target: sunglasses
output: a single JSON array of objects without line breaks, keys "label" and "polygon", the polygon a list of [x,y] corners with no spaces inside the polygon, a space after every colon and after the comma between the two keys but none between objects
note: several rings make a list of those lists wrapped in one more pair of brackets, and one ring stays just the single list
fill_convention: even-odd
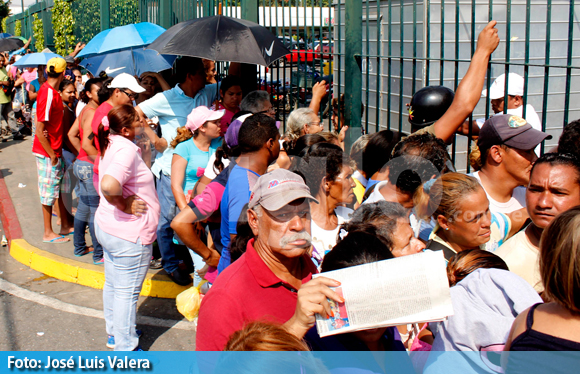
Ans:
[{"label": "sunglasses", "polygon": [[130,100],[135,100],[137,99],[139,94],[135,93],[129,93],[124,90],[122,90],[120,91],[127,95]]}]

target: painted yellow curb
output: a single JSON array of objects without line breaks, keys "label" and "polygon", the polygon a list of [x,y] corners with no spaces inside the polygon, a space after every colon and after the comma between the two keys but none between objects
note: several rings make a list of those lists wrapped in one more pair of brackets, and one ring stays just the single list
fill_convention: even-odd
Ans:
[{"label": "painted yellow curb", "polygon": [[[25,265],[35,270],[55,278],[72,283],[74,283],[98,289],[102,289],[104,284],[105,278],[104,270],[102,266],[88,264],[70,259],[42,250],[31,245],[25,239],[13,239],[10,245],[10,253],[13,258]],[[142,286],[141,296],[146,296],[162,298],[173,298],[189,287],[176,285],[167,275],[162,275],[154,273],[148,273]]]}]

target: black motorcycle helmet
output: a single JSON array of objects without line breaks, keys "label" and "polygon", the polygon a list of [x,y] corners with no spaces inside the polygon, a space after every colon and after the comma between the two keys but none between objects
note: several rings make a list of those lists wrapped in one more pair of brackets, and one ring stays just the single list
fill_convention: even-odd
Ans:
[{"label": "black motorcycle helmet", "polygon": [[441,118],[450,106],[454,98],[454,92],[449,88],[442,86],[428,86],[417,91],[412,97],[409,108],[409,121],[412,126],[411,133],[430,125]]}]

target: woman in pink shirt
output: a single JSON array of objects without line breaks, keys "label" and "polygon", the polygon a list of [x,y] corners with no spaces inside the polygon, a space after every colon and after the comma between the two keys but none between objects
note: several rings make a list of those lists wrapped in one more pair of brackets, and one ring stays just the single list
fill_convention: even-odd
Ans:
[{"label": "woman in pink shirt", "polygon": [[152,174],[142,159],[140,148],[133,143],[135,136],[142,132],[142,125],[135,109],[129,104],[113,107],[103,121],[108,123],[108,130],[101,126],[98,133],[98,141],[101,151],[101,158],[99,170],[100,200],[95,216],[95,228],[97,239],[103,248],[105,264],[105,283],[103,293],[104,312],[108,337],[107,346],[116,350],[141,350],[139,344],[139,332],[135,328],[137,300],[148,269],[160,213],[160,208]]},{"label": "woman in pink shirt", "polygon": [[242,96],[241,81],[239,77],[231,75],[229,75],[222,80],[220,86],[220,95],[222,99],[214,104],[211,109],[216,111],[225,109],[225,113],[220,122],[221,133],[225,134],[232,120],[232,117],[240,110],[239,106],[242,100]]}]

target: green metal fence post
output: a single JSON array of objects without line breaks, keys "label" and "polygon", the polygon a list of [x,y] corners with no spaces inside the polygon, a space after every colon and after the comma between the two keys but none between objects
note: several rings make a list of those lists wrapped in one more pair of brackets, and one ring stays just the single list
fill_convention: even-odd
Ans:
[{"label": "green metal fence post", "polygon": [[256,0],[244,0],[242,1],[241,2],[241,18],[247,20],[257,23],[259,22],[258,9],[258,1]]},{"label": "green metal fence post", "polygon": [[173,25],[172,20],[173,17],[172,12],[172,0],[159,0],[159,20],[160,26],[161,26],[167,29],[171,27]]},{"label": "green metal fence post", "polygon": [[345,76],[348,77],[345,87],[345,123],[350,127],[347,135],[345,150],[348,152],[353,142],[361,136],[361,113],[362,91],[362,73],[359,65],[362,52],[362,0],[345,0],[345,35],[349,35],[345,40]]},{"label": "green metal fence post", "polygon": [[100,0],[100,14],[101,32],[110,28],[110,0]]}]

